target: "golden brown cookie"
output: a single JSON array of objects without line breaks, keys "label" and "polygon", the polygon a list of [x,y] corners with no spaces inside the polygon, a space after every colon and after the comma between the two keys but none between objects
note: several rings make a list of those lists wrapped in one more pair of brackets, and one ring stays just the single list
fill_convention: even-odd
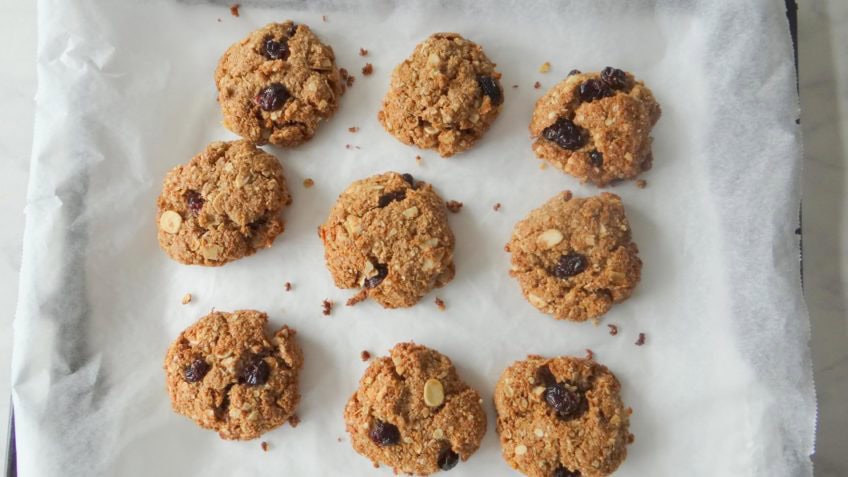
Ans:
[{"label": "golden brown cookie", "polygon": [[293,416],[300,397],[298,389],[298,375],[303,363],[302,353],[295,339],[295,331],[285,325],[269,339],[263,330],[268,320],[265,313],[252,310],[240,310],[232,313],[212,312],[182,332],[168,350],[164,365],[173,410],[193,420],[202,427],[217,431],[222,438],[244,440],[252,439],[283,424]]},{"label": "golden brown cookie", "polygon": [[460,379],[450,359],[434,350],[411,343],[401,343],[392,348],[390,356],[377,359],[368,367],[360,381],[360,387],[349,400],[344,413],[345,422],[354,450],[377,464],[385,464],[400,472],[423,475],[453,468],[460,460],[465,461],[477,450],[486,431],[487,423],[480,395]]},{"label": "golden brown cookie", "polygon": [[633,178],[651,167],[652,159],[650,131],[661,115],[661,111],[650,90],[640,81],[636,81],[632,74],[608,66],[599,73],[581,73],[575,70],[564,80],[553,87],[537,101],[529,127],[531,135],[535,140],[532,147],[536,155],[569,174],[602,187],[615,181]]},{"label": "golden brown cookie", "polygon": [[172,169],[165,178],[162,192],[158,199],[158,239],[161,247],[174,259],[185,264],[218,266],[254,253],[259,249],[270,247],[277,235],[284,231],[284,223],[279,213],[291,202],[281,165],[275,157],[262,151],[247,141],[240,140],[231,142],[214,142],[187,164]]},{"label": "golden brown cookie", "polygon": [[512,254],[510,275],[517,279],[524,295],[533,306],[557,319],[582,321],[605,314],[613,304],[627,299],[639,281],[642,263],[638,256],[638,248],[631,240],[631,231],[620,197],[606,192],[586,198],[573,198],[569,190],[555,196],[515,225],[512,237],[505,250]]},{"label": "golden brown cookie", "polygon": [[411,56],[396,67],[393,72],[389,91],[383,101],[383,108],[378,114],[378,119],[387,131],[403,143],[427,149],[436,149],[442,156],[447,157],[470,148],[487,130],[499,114],[503,100],[503,90],[499,81],[501,75],[479,46],[455,33],[436,33],[417,46]]},{"label": "golden brown cookie", "polygon": [[412,306],[434,287],[440,287],[451,281],[455,273],[453,261],[454,237],[448,223],[445,203],[427,182],[416,181],[411,175],[390,172],[354,182],[341,194],[326,221],[319,229],[319,235],[324,243],[327,266],[338,288],[361,288],[361,292],[348,303],[353,304],[368,296],[387,308],[406,307]]},{"label": "golden brown cookie", "polygon": [[604,477],[614,472],[626,457],[626,445],[634,440],[629,431],[630,408],[625,408],[620,397],[620,385],[617,379],[606,367],[591,360],[563,356],[550,359],[530,355],[527,360],[516,362],[504,371],[496,386],[494,398],[497,415],[496,422],[504,459],[515,469],[530,477]]},{"label": "golden brown cookie", "polygon": [[266,25],[230,47],[220,60],[215,73],[215,81],[226,128],[259,145],[269,143],[284,147],[299,145],[314,136],[320,121],[330,118],[338,107],[340,98],[344,91],[332,48],[322,43],[306,25],[287,22]]}]

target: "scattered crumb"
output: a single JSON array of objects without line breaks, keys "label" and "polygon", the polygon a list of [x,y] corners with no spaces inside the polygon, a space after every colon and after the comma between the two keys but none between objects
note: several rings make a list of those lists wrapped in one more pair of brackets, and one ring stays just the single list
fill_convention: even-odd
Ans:
[{"label": "scattered crumb", "polygon": [[322,303],[322,312],[325,316],[329,316],[331,313],[333,305],[333,302],[328,299],[324,299]]},{"label": "scattered crumb", "polygon": [[285,291],[291,291],[293,287],[292,286],[291,282],[286,282],[284,285]]},{"label": "scattered crumb", "polygon": [[646,188],[647,184],[647,181],[643,179],[638,179],[635,184],[638,188],[642,189]]},{"label": "scattered crumb", "polygon": [[314,180],[310,178],[306,178],[303,182],[303,186],[306,188],[311,188],[314,184]]},{"label": "scattered crumb", "polygon": [[423,159],[420,155],[416,155],[415,159],[417,164],[420,166],[422,164],[423,160]]},{"label": "scattered crumb", "polygon": [[239,10],[241,5],[239,3],[235,3],[230,5],[230,11],[231,15],[235,17],[239,17],[241,15],[240,14]]},{"label": "scattered crumb", "polygon": [[584,351],[586,351],[586,359],[591,360],[593,360],[594,356],[594,354],[592,350],[588,348]]},{"label": "scattered crumb", "polygon": [[366,63],[364,67],[362,69],[362,73],[364,76],[368,76],[372,74],[373,72],[373,65],[370,63]]},{"label": "scattered crumb", "polygon": [[541,73],[546,73],[550,71],[551,66],[549,62],[545,62],[540,66],[539,71]]},{"label": "scattered crumb", "polygon": [[349,128],[348,127],[348,131],[352,133],[355,133],[359,131],[359,127],[354,126]]},{"label": "scattered crumb", "polygon": [[367,292],[364,288],[355,295],[346,301],[346,306],[352,306],[366,299],[367,297]]},{"label": "scattered crumb", "polygon": [[344,68],[339,68],[339,70],[340,78],[344,81],[348,78],[349,74],[347,70]]},{"label": "scattered crumb", "polygon": [[190,303],[192,299],[192,297],[191,293],[186,293],[183,297],[181,301],[182,304],[184,305]]},{"label": "scattered crumb", "polygon": [[353,84],[355,80],[356,79],[352,76],[348,76],[348,77],[346,80],[346,85],[348,88],[352,87]]},{"label": "scattered crumb", "polygon": [[536,81],[533,86],[535,90],[541,88],[541,83],[538,81]]},{"label": "scattered crumb", "polygon": [[646,340],[646,336],[645,333],[639,333],[637,341],[636,340],[635,345],[640,346],[644,345]]},{"label": "scattered crumb", "polygon": [[371,354],[366,350],[362,350],[360,354],[360,358],[363,362],[367,361],[371,358]]},{"label": "scattered crumb", "polygon": [[342,442],[342,438],[340,437],[338,437],[337,440],[337,442],[340,442],[338,443]]},{"label": "scattered crumb", "polygon": [[449,211],[453,213],[458,213],[461,209],[463,207],[463,203],[458,201],[452,200],[450,200],[446,202],[446,206]]},{"label": "scattered crumb", "polygon": [[288,422],[292,428],[296,428],[299,424],[300,423],[300,419],[298,415],[294,414],[289,418]]},{"label": "scattered crumb", "polygon": [[609,335],[614,336],[618,334],[618,328],[616,325],[612,324],[608,324],[609,331]]},{"label": "scattered crumb", "polygon": [[437,297],[435,299],[435,303],[438,308],[442,311],[443,311],[446,309],[446,305],[444,301],[441,298]]},{"label": "scattered crumb", "polygon": [[497,203],[493,205],[493,210],[497,212],[498,211],[501,209],[501,203]]},{"label": "scattered crumb", "polygon": [[322,15],[322,21],[324,22],[328,22],[328,17],[326,15]]},{"label": "scattered crumb", "polygon": [[516,89],[520,86],[517,84],[516,84],[512,85],[513,90],[514,89]]},{"label": "scattered crumb", "polygon": [[359,51],[359,55],[364,57],[368,55],[368,50],[360,47]]},{"label": "scattered crumb", "polygon": [[345,146],[346,149],[357,149],[357,150],[361,149],[361,147],[357,145],[347,144]]},{"label": "scattered crumb", "polygon": [[541,161],[539,168],[542,170],[546,170],[548,166],[548,163],[543,161],[542,163]]},{"label": "scattered crumb", "polygon": [[268,442],[264,441],[262,441],[260,445],[262,449],[264,452],[268,452],[269,448],[269,446]]},{"label": "scattered crumb", "polygon": [[217,18],[217,22],[221,22],[222,21],[221,18]]}]

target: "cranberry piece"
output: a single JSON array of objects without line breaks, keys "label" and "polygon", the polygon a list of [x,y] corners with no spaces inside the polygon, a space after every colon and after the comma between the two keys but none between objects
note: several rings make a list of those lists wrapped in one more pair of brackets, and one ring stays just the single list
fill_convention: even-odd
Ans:
[{"label": "cranberry piece", "polygon": [[205,202],[201,194],[193,190],[190,190],[185,193],[185,199],[187,203],[188,210],[192,215],[197,216],[200,212]]},{"label": "cranberry piece", "polygon": [[184,370],[184,378],[186,382],[193,383],[200,381],[207,374],[210,369],[209,364],[204,360],[200,358],[195,358]]},{"label": "cranberry piece", "polygon": [[593,150],[589,152],[589,161],[594,167],[599,168],[603,165],[603,154],[597,150]]},{"label": "cranberry piece", "polygon": [[388,269],[387,265],[378,263],[374,267],[378,273],[375,276],[367,277],[364,281],[364,288],[375,288],[384,280],[388,273]]},{"label": "cranberry piece", "polygon": [[580,85],[579,92],[580,99],[585,102],[591,102],[595,100],[610,96],[613,94],[609,86],[603,81],[595,79],[589,79]]},{"label": "cranberry piece", "polygon": [[392,424],[378,420],[377,419],[369,432],[369,436],[372,441],[379,446],[390,446],[398,444],[400,441],[400,434],[398,428]]},{"label": "cranberry piece", "polygon": [[557,144],[561,148],[569,150],[575,150],[583,146],[586,142],[586,138],[583,129],[575,124],[570,120],[566,118],[559,118],[554,124],[546,128],[542,132],[542,137]]},{"label": "cranberry piece", "polygon": [[239,374],[239,380],[241,384],[245,384],[251,386],[262,385],[266,383],[270,375],[270,368],[268,364],[261,356],[255,355],[251,355],[243,360]]},{"label": "cranberry piece", "polygon": [[570,252],[567,254],[561,256],[553,270],[553,274],[558,278],[563,279],[577,275],[583,272],[588,267],[588,259],[583,255],[576,252]]},{"label": "cranberry piece", "polygon": [[536,376],[536,380],[545,386],[550,386],[556,384],[556,380],[554,376],[547,365],[544,365],[537,369]]},{"label": "cranberry piece", "polygon": [[440,469],[444,471],[450,470],[456,466],[459,461],[459,455],[450,448],[449,447],[442,450],[439,455],[437,459],[437,464]]},{"label": "cranberry piece", "polygon": [[289,27],[287,31],[287,34],[289,38],[293,37],[296,33],[298,28],[298,26],[296,23],[292,23]]},{"label": "cranberry piece", "polygon": [[291,96],[286,87],[279,83],[272,83],[264,88],[255,96],[254,100],[259,107],[266,111],[272,111],[281,109]]},{"label": "cranberry piece", "polygon": [[578,471],[572,471],[562,466],[553,471],[552,477],[581,477],[581,473]]},{"label": "cranberry piece", "polygon": [[481,76],[483,75],[477,77],[477,81],[484,95],[489,97],[493,105],[500,105],[503,101],[503,95],[499,83],[495,78],[488,76]]},{"label": "cranberry piece", "polygon": [[263,50],[262,52],[265,57],[272,60],[285,60],[289,57],[290,53],[287,40],[278,41],[272,38],[267,38],[263,44]]},{"label": "cranberry piece", "polygon": [[601,80],[613,89],[624,89],[627,84],[627,77],[623,70],[607,66],[601,72]]},{"label": "cranberry piece", "polygon": [[392,202],[402,200],[405,198],[405,190],[399,190],[397,191],[389,192],[380,196],[378,200],[378,207],[382,208],[385,207]]},{"label": "cranberry piece", "polygon": [[572,391],[563,385],[558,383],[547,387],[544,392],[544,397],[546,402],[555,412],[560,419],[566,420],[575,417],[581,409],[581,396],[576,392]]},{"label": "cranberry piece", "polygon": [[573,69],[567,74],[567,78],[568,77],[572,76],[576,74],[581,74],[581,71],[577,69]]},{"label": "cranberry piece", "polygon": [[415,184],[414,178],[411,174],[407,173],[405,173],[400,176],[404,179],[404,180],[412,186],[416,185]]}]

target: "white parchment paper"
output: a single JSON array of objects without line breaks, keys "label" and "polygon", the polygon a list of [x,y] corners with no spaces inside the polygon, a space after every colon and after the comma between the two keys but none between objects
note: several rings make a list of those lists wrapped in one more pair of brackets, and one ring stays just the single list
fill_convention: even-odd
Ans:
[{"label": "white parchment paper", "polygon": [[[13,368],[19,471],[22,476],[321,475],[392,475],[386,467],[376,470],[350,448],[340,414],[366,365],[358,359],[362,349],[383,355],[397,341],[416,340],[452,357],[462,376],[483,394],[490,427],[479,451],[449,475],[515,475],[500,456],[490,395],[501,370],[530,353],[583,355],[588,347],[620,377],[636,440],[616,476],[810,476],[815,407],[808,345],[809,323],[800,288],[796,227],[799,207],[800,135],[791,45],[782,1],[711,2],[663,1],[424,2],[420,1],[242,3],[241,18],[232,18],[226,4],[162,1],[40,0],[37,109]],[[339,63],[357,77],[337,113],[307,145],[291,150],[269,148],[283,163],[295,201],[285,214],[287,230],[270,249],[220,268],[187,267],[170,260],[157,246],[154,203],[167,170],[190,159],[210,141],[235,138],[221,126],[212,75],[218,58],[229,45],[265,23],[290,19],[309,24],[336,52]],[[599,326],[554,321],[528,305],[508,275],[509,257],[503,250],[515,222],[560,190],[571,189],[579,196],[598,192],[551,168],[542,170],[530,149],[527,126],[535,99],[572,69],[597,70],[609,64],[627,69],[646,81],[664,108],[654,133],[654,168],[644,175],[649,187],[641,191],[630,182],[613,188],[624,200],[644,264],[642,281],[631,299],[614,307]],[[388,170],[408,172],[435,185],[444,198],[463,201],[464,209],[449,219],[457,237],[455,281],[409,310],[385,310],[368,301],[351,308],[340,305],[353,293],[333,288],[316,231],[338,194],[353,180]],[[251,443],[227,442],[170,411],[162,367],[165,350],[178,332],[212,309],[256,308],[270,313],[274,327],[286,323],[296,328],[305,352],[299,427],[284,426]],[[482,45],[503,74],[506,107],[486,137],[471,151],[447,160],[400,144],[381,129],[375,118],[393,66],[408,56],[418,42],[435,31],[456,31]],[[336,301],[332,317],[321,316],[321,300]],[[375,65],[372,77],[358,73],[366,61]],[[648,334],[644,347],[633,345],[639,331]],[[554,65],[548,75],[537,72],[545,60]],[[437,295],[448,304],[443,313],[432,302]],[[606,323],[619,325],[619,336],[609,336]],[[179,302],[187,291],[195,297],[189,306]],[[317,183],[308,190],[300,185],[307,176]],[[260,451],[260,439],[270,442],[270,452]]]}]

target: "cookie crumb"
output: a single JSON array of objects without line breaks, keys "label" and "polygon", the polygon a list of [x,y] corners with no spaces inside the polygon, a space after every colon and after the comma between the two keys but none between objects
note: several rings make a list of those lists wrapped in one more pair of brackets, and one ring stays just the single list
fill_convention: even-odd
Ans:
[{"label": "cookie crumb", "polygon": [[435,303],[438,308],[442,311],[443,311],[446,309],[446,305],[444,301],[441,298],[437,297],[435,299]]},{"label": "cookie crumb", "polygon": [[352,306],[366,299],[367,297],[367,291],[363,289],[355,295],[346,301],[346,306]]},{"label": "cookie crumb", "polygon": [[593,360],[594,356],[594,354],[592,350],[588,348],[584,351],[586,351],[586,359],[591,360]]},{"label": "cookie crumb", "polygon": [[647,181],[643,179],[640,179],[635,182],[635,183],[637,187],[641,189],[645,189],[647,185]]},{"label": "cookie crumb", "polygon": [[417,164],[420,166],[422,164],[423,160],[423,159],[420,155],[416,155],[415,159]]},{"label": "cookie crumb", "polygon": [[360,47],[359,51],[359,55],[364,57],[368,55],[368,50]]},{"label": "cookie crumb", "polygon": [[540,66],[539,71],[541,73],[545,73],[549,72],[551,67],[550,63],[546,61]]},{"label": "cookie crumb", "polygon": [[285,282],[284,286],[285,290],[286,291],[288,292],[292,290],[292,286],[291,282]]},{"label": "cookie crumb", "polygon": [[354,77],[344,68],[340,68],[339,71],[341,80],[347,87],[351,87],[352,86],[354,81]]},{"label": "cookie crumb", "polygon": [[333,305],[333,302],[328,299],[326,299],[322,301],[322,312],[325,316],[329,316],[331,313]]},{"label": "cookie crumb", "polygon": [[184,305],[190,303],[192,299],[192,297],[191,293],[186,293],[182,298],[181,303]]},{"label": "cookie crumb", "polygon": [[362,350],[360,354],[360,358],[363,362],[367,361],[371,358],[371,354],[366,350]]},{"label": "cookie crumb", "polygon": [[546,162],[541,162],[539,167],[540,167],[541,170],[546,170],[548,166],[548,163]]},{"label": "cookie crumb", "polygon": [[353,84],[355,79],[352,75],[349,75],[346,80],[345,83],[348,88],[352,87]]},{"label": "cookie crumb", "polygon": [[322,15],[322,21],[326,23],[327,21],[328,23],[328,17],[326,15]]},{"label": "cookie crumb", "polygon": [[260,445],[262,450],[265,452],[268,452],[269,448],[269,446],[268,442],[264,441],[262,441]]},{"label": "cookie crumb", "polygon": [[221,18],[217,18],[217,22],[221,22],[222,21]]},{"label": "cookie crumb", "polygon": [[458,201],[452,200],[450,200],[446,202],[446,206],[449,211],[453,213],[458,213],[461,209],[463,207],[463,203]]},{"label": "cookie crumb", "polygon": [[289,418],[288,422],[292,428],[296,428],[299,424],[300,423],[300,419],[298,415],[294,414]]},{"label": "cookie crumb", "polygon": [[644,345],[646,340],[646,337],[645,333],[639,333],[637,340],[634,344],[638,346],[640,346]]},{"label": "cookie crumb", "polygon": [[342,442],[342,438],[341,437],[337,437],[337,442],[341,443]]},{"label": "cookie crumb", "polygon": [[533,86],[535,90],[541,88],[541,83],[538,81],[536,81]]},{"label": "cookie crumb", "polygon": [[618,328],[616,325],[612,324],[608,324],[609,331],[609,335],[614,336],[618,334]]},{"label": "cookie crumb", "polygon": [[372,74],[373,72],[373,66],[371,63],[367,63],[363,66],[362,71],[363,76],[368,76]]},{"label": "cookie crumb", "polygon": [[231,4],[229,8],[230,10],[231,15],[235,17],[239,17],[240,16],[240,12],[239,10],[241,5],[238,3],[233,3],[235,4]]},{"label": "cookie crumb", "polygon": [[359,127],[354,126],[349,128],[348,127],[348,131],[352,133],[355,133],[359,131]]},{"label": "cookie crumb", "polygon": [[303,182],[303,186],[306,188],[311,188],[314,184],[314,180],[310,178],[306,178]]},{"label": "cookie crumb", "polygon": [[501,203],[497,202],[499,203],[494,204],[493,209],[493,210],[497,212],[498,211],[501,209]]}]

